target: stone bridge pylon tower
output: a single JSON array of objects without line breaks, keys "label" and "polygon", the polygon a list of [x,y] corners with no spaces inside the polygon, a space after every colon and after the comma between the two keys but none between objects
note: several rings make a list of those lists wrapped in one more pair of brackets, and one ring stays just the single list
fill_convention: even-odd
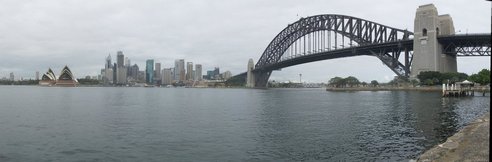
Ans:
[{"label": "stone bridge pylon tower", "polygon": [[457,72],[457,64],[456,55],[443,54],[443,46],[438,41],[437,37],[441,35],[454,35],[454,28],[453,21],[450,15],[447,14],[439,16],[436,8],[433,4],[419,6],[416,12],[414,24],[414,30],[413,59],[411,67],[411,78],[415,78],[420,72],[425,71],[452,72]]}]

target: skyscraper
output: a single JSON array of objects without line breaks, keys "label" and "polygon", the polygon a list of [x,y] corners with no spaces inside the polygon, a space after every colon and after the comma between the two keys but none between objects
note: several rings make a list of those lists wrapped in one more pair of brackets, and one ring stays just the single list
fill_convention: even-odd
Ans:
[{"label": "skyscraper", "polygon": [[220,77],[220,71],[219,67],[215,67],[213,73],[213,78],[215,79],[219,79]]},{"label": "skyscraper", "polygon": [[146,62],[146,68],[145,73],[146,71],[145,75],[146,83],[149,84],[153,84],[154,76],[153,77],[154,73],[154,60],[152,59],[148,59]]},{"label": "skyscraper", "polygon": [[112,79],[112,83],[115,84],[117,83],[117,64],[115,63],[113,63],[112,70],[112,76],[113,74]]},{"label": "skyscraper", "polygon": [[172,74],[172,68],[164,68],[162,71],[162,84],[164,85],[168,85],[172,84],[173,77]]},{"label": "skyscraper", "polygon": [[106,59],[105,65],[105,69],[108,68],[112,68],[111,56],[110,53]]},{"label": "skyscraper", "polygon": [[175,60],[174,77],[175,80],[180,81],[184,81],[185,79],[185,74],[184,59],[177,59],[179,60]]},{"label": "skyscraper", "polygon": [[113,65],[111,61],[111,56],[109,53],[107,57],[106,56],[105,65],[103,77],[103,81],[105,84],[109,84],[113,83],[113,68],[112,64]]},{"label": "skyscraper", "polygon": [[129,61],[128,57],[124,57],[124,66],[128,67],[132,65],[130,65],[130,59]]},{"label": "skyscraper", "polygon": [[129,67],[128,77],[133,79],[134,80],[138,80],[138,74],[139,68],[137,64],[133,64],[135,65]]},{"label": "skyscraper", "polygon": [[124,56],[122,51],[118,51],[117,54],[117,83],[120,84],[126,84],[127,74],[126,70],[127,70],[124,64],[125,57]]},{"label": "skyscraper", "polygon": [[36,71],[35,80],[39,80],[39,71]]},{"label": "skyscraper", "polygon": [[10,74],[10,79],[9,77],[10,81],[14,81],[14,73],[12,71]]},{"label": "skyscraper", "polygon": [[195,67],[195,80],[201,81],[202,79],[202,65],[200,64],[196,64]]},{"label": "skyscraper", "polygon": [[155,63],[154,75],[155,83],[157,84],[161,84],[162,77],[161,76],[161,63]]},{"label": "skyscraper", "polygon": [[193,62],[187,62],[187,67],[186,80],[194,80],[193,71]]}]

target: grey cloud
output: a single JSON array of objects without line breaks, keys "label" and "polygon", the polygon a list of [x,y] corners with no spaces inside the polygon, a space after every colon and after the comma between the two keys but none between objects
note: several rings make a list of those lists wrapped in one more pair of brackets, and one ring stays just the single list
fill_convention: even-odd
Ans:
[{"label": "grey cloud", "polygon": [[[59,70],[67,63],[78,78],[87,75],[97,75],[103,66],[105,58],[110,52],[115,59],[116,51],[120,50],[143,69],[145,59],[154,59],[165,67],[172,67],[175,59],[181,58],[203,64],[204,71],[218,66],[223,70],[229,70],[234,74],[245,71],[247,60],[252,57],[256,62],[268,44],[281,30],[301,17],[322,14],[343,14],[359,17],[397,28],[413,30],[413,20],[416,8],[420,5],[434,3],[441,14],[451,14],[457,30],[473,32],[490,32],[490,3],[485,1],[470,2],[465,0],[453,1],[394,1],[390,0],[374,1],[325,1],[321,0],[303,1],[288,0],[284,1],[246,0],[212,0],[202,1],[194,0],[172,1],[150,0],[137,1],[125,0],[88,1],[76,0],[47,0],[41,1],[5,0],[0,3],[0,77],[5,76],[12,71],[20,76],[33,77],[35,71],[44,72],[49,66]],[[353,75],[365,81],[375,79],[383,82],[387,78],[391,78],[394,74],[377,59],[370,57],[355,57],[343,59],[330,60],[290,67],[273,73],[272,79],[283,80],[297,80],[300,72],[306,80],[326,82],[330,77]],[[478,58],[459,59],[458,66],[460,71],[471,73],[490,66],[488,59]]]}]

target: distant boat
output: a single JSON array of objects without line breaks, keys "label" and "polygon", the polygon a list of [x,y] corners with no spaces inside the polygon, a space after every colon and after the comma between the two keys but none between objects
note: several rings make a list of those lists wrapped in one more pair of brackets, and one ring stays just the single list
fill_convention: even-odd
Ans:
[{"label": "distant boat", "polygon": [[154,85],[144,84],[144,87],[154,87]]}]

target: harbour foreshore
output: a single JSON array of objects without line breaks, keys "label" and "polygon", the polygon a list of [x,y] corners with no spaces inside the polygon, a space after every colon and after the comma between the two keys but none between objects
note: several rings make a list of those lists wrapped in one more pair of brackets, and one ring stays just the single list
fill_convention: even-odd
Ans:
[{"label": "harbour foreshore", "polygon": [[[386,87],[346,87],[342,88],[332,87],[328,87],[327,86],[326,91],[399,91],[404,90],[404,91],[408,90],[423,91],[434,91],[438,92],[442,91],[442,87],[438,86],[415,87],[396,87],[388,86]],[[485,91],[486,92],[490,92],[490,87],[486,86],[482,86],[480,87],[475,87],[471,89],[475,91],[476,92],[481,92]]]},{"label": "harbour foreshore", "polygon": [[483,115],[483,116],[471,123],[470,123],[458,132],[452,136],[447,139],[446,142],[437,145],[423,153],[417,160],[417,162],[442,162],[465,161],[478,161],[482,162],[489,161],[490,122],[490,111]]}]

